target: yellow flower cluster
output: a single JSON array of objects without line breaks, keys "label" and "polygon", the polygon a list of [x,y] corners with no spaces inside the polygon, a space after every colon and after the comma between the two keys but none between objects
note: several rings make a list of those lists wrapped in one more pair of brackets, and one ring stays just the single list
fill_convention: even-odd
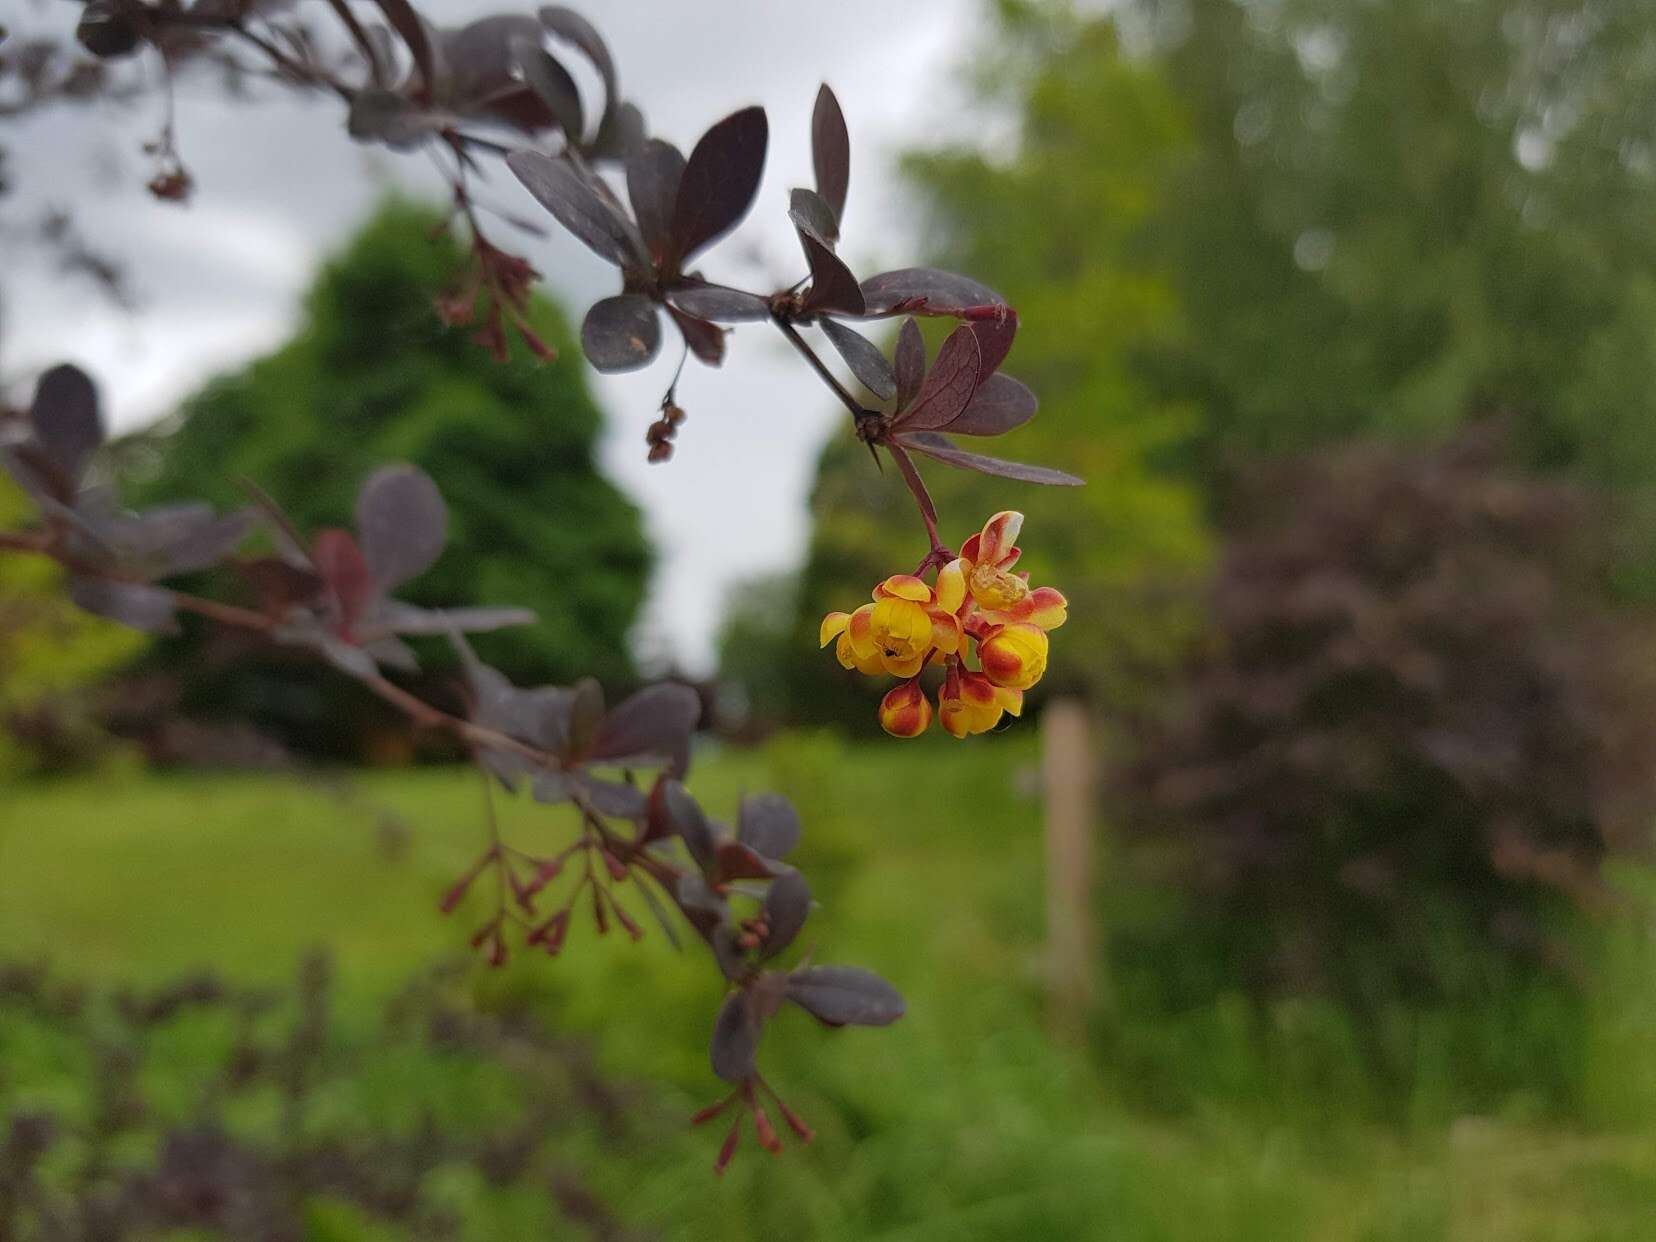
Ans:
[{"label": "yellow flower cluster", "polygon": [[[822,619],[820,645],[832,642],[841,665],[868,675],[888,675],[906,679],[885,696],[878,711],[883,728],[896,737],[914,737],[928,729],[933,717],[932,703],[918,680],[927,664],[937,663],[946,670],[939,696],[939,713],[944,729],[957,738],[994,729],[1004,713],[1021,714],[1024,692],[1036,684],[1047,669],[1049,632],[1065,622],[1068,602],[1053,587],[1030,588],[1027,574],[1012,572],[1021,550],[1016,546],[1024,515],[1005,510],[994,515],[938,573],[935,587],[913,575],[893,575],[874,588],[872,601],[850,613],[832,612]],[[978,668],[971,668],[966,659],[973,644]]]}]

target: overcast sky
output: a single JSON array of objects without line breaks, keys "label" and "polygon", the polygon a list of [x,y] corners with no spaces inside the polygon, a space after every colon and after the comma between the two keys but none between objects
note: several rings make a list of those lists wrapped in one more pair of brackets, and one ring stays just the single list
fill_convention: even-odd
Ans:
[{"label": "overcast sky", "polygon": [[[228,104],[207,81],[186,79],[179,95],[179,142],[198,187],[186,208],[153,201],[142,188],[149,163],[139,149],[159,128],[159,94],[132,105],[57,110],[7,127],[16,193],[4,209],[13,227],[51,201],[72,204],[82,231],[125,263],[141,304],[128,314],[36,262],[20,261],[15,236],[5,246],[3,365],[7,376],[72,359],[100,378],[116,428],[127,429],[161,416],[208,377],[268,351],[291,333],[298,299],[322,257],[345,239],[391,186],[441,192],[427,160],[356,146],[344,135],[338,103],[295,100],[261,87],[262,106]],[[843,0],[814,6],[769,0],[628,0],[577,5],[600,26],[615,51],[624,94],[641,104],[652,131],[687,151],[708,123],[749,102],[766,105],[772,134],[765,180],[747,229],[709,253],[703,266],[710,276],[781,286],[803,273],[802,261],[785,214],[788,187],[811,183],[807,124],[818,81],[830,81],[842,101],[852,138],[851,186],[842,252],[864,274],[914,261],[919,230],[890,227],[904,213],[893,157],[904,148],[963,133],[956,73],[979,28],[978,6],[968,0]],[[653,367],[625,377],[591,377],[609,420],[601,457],[605,471],[643,506],[662,563],[637,640],[645,653],[668,652],[697,672],[711,668],[712,643],[729,584],[754,572],[797,564],[808,534],[805,502],[817,453],[828,434],[844,434],[845,416],[773,333],[751,324],[733,333],[722,370],[688,366],[679,397],[691,416],[671,464],[647,466],[643,438],[679,352],[666,348]],[[566,237],[522,246],[575,316],[617,286],[614,270]],[[9,18],[14,37],[68,28],[79,6],[40,2]],[[422,6],[441,22],[513,9],[512,4],[442,0]],[[503,169],[491,178],[494,199],[534,213],[537,207]]]}]

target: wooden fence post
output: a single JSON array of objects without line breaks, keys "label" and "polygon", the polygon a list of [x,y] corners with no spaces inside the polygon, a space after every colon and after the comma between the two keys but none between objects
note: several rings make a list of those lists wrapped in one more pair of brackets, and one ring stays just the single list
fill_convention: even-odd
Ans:
[{"label": "wooden fence post", "polygon": [[1057,699],[1048,703],[1041,716],[1042,768],[1047,864],[1047,947],[1048,1021],[1053,1036],[1076,1043],[1085,1039],[1086,1021],[1097,988],[1096,932],[1093,905],[1094,835],[1096,831],[1096,761],[1086,705],[1075,699]]}]

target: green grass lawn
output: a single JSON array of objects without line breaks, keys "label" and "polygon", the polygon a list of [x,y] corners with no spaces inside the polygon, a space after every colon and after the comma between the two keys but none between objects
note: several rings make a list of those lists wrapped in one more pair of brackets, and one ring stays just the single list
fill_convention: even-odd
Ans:
[{"label": "green grass lawn", "polygon": [[[1315,1122],[1214,1100],[1175,1117],[1125,1106],[1116,1067],[1095,1052],[1055,1046],[1042,1031],[1039,973],[1042,861],[1038,806],[1019,790],[1034,753],[1016,736],[986,744],[843,747],[822,738],[785,738],[761,751],[703,756],[692,783],[711,812],[730,813],[742,791],[776,787],[796,799],[808,826],[799,859],[822,904],[803,941],[821,962],[851,961],[877,969],[907,994],[910,1015],[890,1030],[826,1032],[795,1011],[777,1019],[760,1056],[765,1072],[820,1131],[817,1144],[773,1160],[750,1145],[722,1181],[708,1174],[718,1133],[685,1133],[681,1119],[720,1092],[704,1053],[721,987],[696,945],[677,955],[651,925],[640,946],[579,927],[559,961],[523,955],[503,972],[470,967],[478,1004],[523,1000],[587,1043],[608,1075],[647,1086],[640,1124],[624,1146],[576,1134],[568,1148],[628,1218],[672,1238],[1249,1240],[1630,1242],[1656,1237],[1656,1119],[1628,1106],[1615,1127],[1501,1114],[1398,1130],[1328,1114]],[[0,959],[50,959],[62,974],[94,981],[157,981],[202,965],[248,980],[285,980],[312,945],[333,951],[347,1025],[418,970],[461,949],[482,903],[441,918],[438,895],[480,846],[480,782],[467,771],[422,771],[333,779],[151,777],[0,787]],[[507,836],[525,845],[569,831],[559,813],[527,804],[502,804]],[[1619,1011],[1608,1049],[1656,1042],[1645,1002]],[[5,1060],[8,1033],[0,1030],[0,1110],[44,1086]],[[385,810],[408,826],[407,848],[389,851],[375,824]],[[1626,1100],[1649,1100],[1629,1065]],[[479,1223],[476,1238],[512,1236]]]}]

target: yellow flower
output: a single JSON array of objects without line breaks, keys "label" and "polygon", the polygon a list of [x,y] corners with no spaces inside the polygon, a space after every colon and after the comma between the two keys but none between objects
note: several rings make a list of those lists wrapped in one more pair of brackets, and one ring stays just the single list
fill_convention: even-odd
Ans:
[{"label": "yellow flower", "polygon": [[1026,622],[1015,622],[999,626],[987,632],[978,643],[978,656],[984,675],[996,686],[1022,691],[1036,684],[1046,669],[1049,647],[1046,632],[1037,625]]},{"label": "yellow flower", "polygon": [[1053,587],[1030,588],[1026,575],[1011,572],[1022,552],[1014,543],[1021,530],[1023,514],[1005,510],[992,516],[980,532],[967,540],[959,557],[939,572],[939,591],[970,605],[970,610],[991,626],[1025,621],[1047,631],[1060,627],[1067,618],[1067,599]]},{"label": "yellow flower", "polygon": [[932,705],[916,680],[909,680],[895,687],[884,696],[879,707],[880,723],[886,732],[899,738],[911,738],[923,733],[930,725],[932,718]]},{"label": "yellow flower", "polygon": [[892,575],[873,590],[874,603],[864,605],[853,613],[833,612],[824,617],[819,632],[819,646],[837,638],[836,655],[842,666],[871,675],[886,674],[906,678],[915,676],[935,652],[948,656],[958,651],[963,636],[958,618],[937,605],[935,593],[924,581],[911,575]]},{"label": "yellow flower", "polygon": [[958,668],[950,669],[939,697],[939,717],[943,728],[956,738],[987,732],[997,725],[1006,711],[1015,716],[1022,714],[1023,691],[996,686],[984,674]]}]

